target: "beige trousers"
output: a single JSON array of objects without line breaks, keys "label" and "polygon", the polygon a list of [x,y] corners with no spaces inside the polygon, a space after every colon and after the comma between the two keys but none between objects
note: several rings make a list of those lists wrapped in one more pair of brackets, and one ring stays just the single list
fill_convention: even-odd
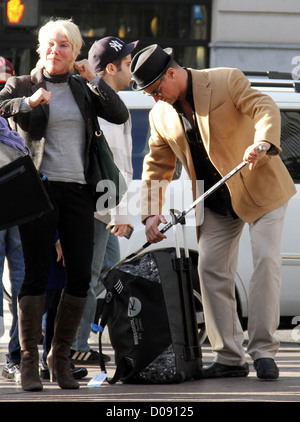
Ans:
[{"label": "beige trousers", "polygon": [[[235,278],[237,269],[239,240],[245,223],[239,219],[234,219],[230,216],[223,217],[205,208],[204,215],[204,220],[200,228],[199,251],[199,272],[205,319],[208,336],[213,350],[216,354],[215,361],[227,365],[240,365],[246,362],[246,358],[243,346],[244,336],[237,313],[235,295]],[[279,308],[281,281],[280,269],[281,265],[280,245],[284,218],[287,204],[281,207],[272,211],[249,225],[252,253],[249,259],[253,259],[254,269],[249,288],[248,325],[249,341],[247,351],[253,360],[263,357],[274,357],[280,344],[274,335],[279,323]]]}]

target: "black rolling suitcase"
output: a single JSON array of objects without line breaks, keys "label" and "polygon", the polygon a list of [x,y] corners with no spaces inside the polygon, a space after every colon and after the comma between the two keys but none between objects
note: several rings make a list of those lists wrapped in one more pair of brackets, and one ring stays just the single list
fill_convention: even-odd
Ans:
[{"label": "black rolling suitcase", "polygon": [[[102,317],[100,325],[103,329],[107,324],[111,343],[115,353],[116,372],[109,383],[114,383],[119,380],[125,383],[150,383],[154,384],[177,383],[192,379],[197,379],[201,377],[202,367],[202,355],[199,340],[191,273],[192,269],[191,259],[187,256],[180,258],[181,251],[178,247],[148,252],[128,261],[124,262],[110,270],[103,281],[107,291]],[[105,365],[102,359],[100,368],[105,372]],[[99,338],[99,347],[101,353],[101,332]]]}]

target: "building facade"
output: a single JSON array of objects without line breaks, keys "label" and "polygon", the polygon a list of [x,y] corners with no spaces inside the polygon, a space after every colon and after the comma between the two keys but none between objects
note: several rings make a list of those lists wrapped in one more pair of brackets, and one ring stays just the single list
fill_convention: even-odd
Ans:
[{"label": "building facade", "polygon": [[[9,59],[14,65],[18,74],[28,74],[38,59],[36,52],[37,42],[37,34],[39,27],[52,17],[72,18],[80,28],[85,42],[80,58],[87,56],[88,50],[94,41],[104,36],[115,35],[127,42],[140,39],[137,50],[156,42],[163,47],[172,47],[178,62],[184,66],[198,68],[228,66],[250,71],[263,71],[274,70],[288,72],[300,69],[300,1],[294,0],[199,0],[155,0],[149,3],[142,0],[58,0],[0,0],[0,55]],[[31,25],[21,24],[8,24],[7,17],[8,5],[12,6],[14,2],[23,6]],[[38,10],[38,23],[34,25],[35,10]]]},{"label": "building facade", "polygon": [[[87,52],[94,41],[105,36],[114,35],[119,37],[126,42],[140,40],[137,50],[154,43],[158,43],[163,47],[173,47],[175,55],[179,62],[188,66],[201,68],[209,66],[209,49],[211,13],[211,0],[155,0],[151,2],[146,2],[142,0],[67,0],[34,0],[39,2],[39,24],[34,28],[27,28],[19,25],[7,24],[6,14],[8,1],[0,1],[1,24],[0,29],[0,54],[11,60],[15,66],[18,74],[28,73],[34,66],[37,60],[36,50],[38,28],[52,17],[72,18],[75,23],[79,26],[85,42],[80,58],[87,57]],[[21,3],[27,7],[33,0],[22,0]]]},{"label": "building facade", "polygon": [[210,52],[210,67],[218,67],[222,66],[237,67],[246,71],[278,71],[292,73],[299,73],[300,55],[300,2],[293,0],[212,0],[211,38],[209,46]]}]

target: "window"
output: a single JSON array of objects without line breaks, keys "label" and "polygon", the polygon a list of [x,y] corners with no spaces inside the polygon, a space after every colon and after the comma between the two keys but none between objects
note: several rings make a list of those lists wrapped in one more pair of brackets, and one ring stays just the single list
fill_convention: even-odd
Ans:
[{"label": "window", "polygon": [[[148,109],[131,109],[132,126],[132,130],[133,150],[132,154],[133,174],[133,179],[139,179],[141,178],[143,162],[144,156],[148,153],[149,149],[148,145],[148,141],[150,134],[148,115],[150,110]],[[180,177],[182,169],[182,164],[177,158],[175,171],[172,180],[176,180]]]},{"label": "window", "polygon": [[[136,51],[156,42],[164,48],[173,47],[175,57],[180,65],[199,69],[209,67],[209,52],[211,9],[211,0],[155,0],[149,3],[138,0],[66,0],[62,1],[54,0],[42,0],[38,11],[40,26],[53,17],[68,19],[72,18],[79,27],[83,36],[85,44],[82,49],[79,59],[87,57],[88,51],[95,40],[110,35],[115,35],[127,42],[139,39]],[[39,58],[36,53],[37,43],[37,35],[38,29],[2,27],[0,31],[0,48],[11,50],[9,57],[15,66],[17,74],[29,74]],[[25,48],[29,53],[23,65],[19,65],[20,57]],[[3,22],[5,9],[4,2],[0,8],[0,17]]]},{"label": "window", "polygon": [[150,132],[148,119],[149,109],[139,109],[135,110],[131,110],[132,126],[132,130],[133,150],[132,154],[133,174],[133,179],[141,179],[143,161],[144,157],[149,150],[148,145],[148,141]]},{"label": "window", "polygon": [[281,111],[281,141],[282,149],[281,158],[288,169],[294,181],[300,183],[300,111]]},{"label": "window", "polygon": [[74,21],[80,28],[86,44],[82,51],[82,56],[86,56],[89,49],[94,40],[110,35],[114,35],[126,41],[140,40],[138,50],[156,42],[163,47],[172,47],[178,62],[184,66],[202,68],[208,66],[208,46],[210,27],[210,0],[158,0],[149,3],[133,0],[97,0],[89,0],[85,1],[67,0],[60,2],[49,0],[43,0],[41,23],[53,16],[68,18],[72,17]]}]

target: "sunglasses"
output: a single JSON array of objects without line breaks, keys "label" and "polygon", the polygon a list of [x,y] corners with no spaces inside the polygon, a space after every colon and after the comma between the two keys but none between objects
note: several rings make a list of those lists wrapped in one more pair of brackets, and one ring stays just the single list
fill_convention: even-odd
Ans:
[{"label": "sunglasses", "polygon": [[159,97],[162,95],[160,89],[161,91],[161,86],[164,79],[164,77],[161,78],[163,79],[161,79],[159,84],[156,90],[155,90],[150,93],[148,93],[144,91],[144,94],[148,96]]}]

